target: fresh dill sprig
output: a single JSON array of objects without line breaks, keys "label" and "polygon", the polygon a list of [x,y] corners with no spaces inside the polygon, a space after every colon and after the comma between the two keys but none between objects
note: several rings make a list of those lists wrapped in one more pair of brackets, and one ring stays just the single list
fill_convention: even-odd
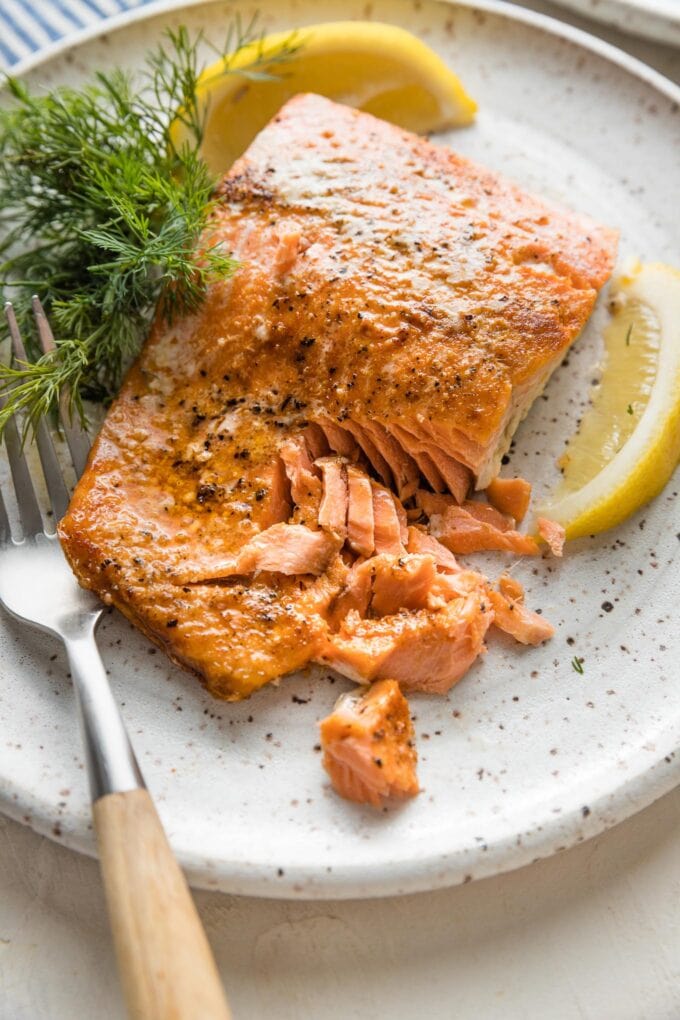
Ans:
[{"label": "fresh dill sprig", "polygon": [[[208,44],[202,35],[192,39],[185,28],[169,31],[138,72],[100,71],[83,89],[58,88],[42,94],[31,93],[21,81],[8,77],[5,88],[11,104],[0,110],[0,285],[4,299],[11,299],[29,348],[29,362],[0,367],[0,391],[6,399],[0,410],[0,435],[11,414],[22,411],[31,424],[54,407],[60,391],[67,386],[76,412],[83,416],[82,398],[105,400],[116,392],[124,369],[143,341],[156,306],[167,320],[199,306],[212,279],[232,274],[236,262],[217,245],[197,252],[197,243],[209,219],[214,182],[199,154],[207,108],[196,89],[203,70],[198,51]],[[260,79],[272,76],[268,68],[289,58],[299,47],[294,33],[276,49],[267,49],[251,23],[244,28],[236,19],[222,48],[211,47],[222,62],[220,73],[230,74],[233,55],[254,42],[253,57],[237,74]],[[31,339],[31,297],[38,293],[55,331],[56,351],[42,356]],[[179,117],[189,139],[177,150],[170,126]]]}]

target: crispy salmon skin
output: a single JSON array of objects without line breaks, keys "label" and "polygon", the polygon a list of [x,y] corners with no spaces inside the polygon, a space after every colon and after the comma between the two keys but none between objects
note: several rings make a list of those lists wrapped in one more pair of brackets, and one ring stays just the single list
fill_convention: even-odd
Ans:
[{"label": "crispy salmon skin", "polygon": [[[219,244],[241,263],[232,279],[215,281],[200,309],[169,325],[159,313],[148,341],[107,416],[60,530],[63,547],[81,583],[115,605],[178,663],[197,674],[215,696],[234,700],[313,660],[330,664],[358,681],[397,677],[409,689],[448,690],[481,652],[494,612],[480,576],[457,569],[455,553],[489,548],[536,555],[539,546],[516,530],[516,519],[468,498],[491,481],[516,425],[581,329],[612,266],[616,244],[612,232],[576,215],[552,208],[496,175],[424,139],[313,94],[291,99],[221,182],[204,245]],[[519,493],[495,492],[500,509],[525,508]],[[426,512],[419,492],[444,501]],[[382,557],[380,568],[357,569]]]}]

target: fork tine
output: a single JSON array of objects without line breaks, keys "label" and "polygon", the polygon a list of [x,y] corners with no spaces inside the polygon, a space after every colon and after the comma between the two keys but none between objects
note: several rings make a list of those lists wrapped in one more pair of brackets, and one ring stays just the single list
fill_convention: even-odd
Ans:
[{"label": "fork tine", "polygon": [[[53,442],[45,419],[41,417],[36,427],[36,438],[39,455],[56,524],[64,515],[69,505],[69,494],[63,479]],[[5,306],[5,312],[9,328],[14,356],[19,361],[26,362],[27,357],[12,305],[8,302]]]},{"label": "fork tine", "polygon": [[1,489],[0,491],[0,544],[6,544],[11,538],[11,530],[8,516],[2,495]]},{"label": "fork tine", "polygon": [[[89,438],[77,419],[73,420],[69,405],[69,394],[67,390],[63,390],[60,397],[59,406],[60,419],[77,478],[81,476],[84,472],[90,447]],[[54,336],[40,301],[35,294],[32,299],[32,304],[41,346],[43,353],[49,353],[55,349]]]},{"label": "fork tine", "polygon": [[6,423],[4,433],[5,442],[23,531],[25,537],[31,537],[43,531],[43,524],[39,506],[27,464],[23,453],[21,439],[13,416]]}]

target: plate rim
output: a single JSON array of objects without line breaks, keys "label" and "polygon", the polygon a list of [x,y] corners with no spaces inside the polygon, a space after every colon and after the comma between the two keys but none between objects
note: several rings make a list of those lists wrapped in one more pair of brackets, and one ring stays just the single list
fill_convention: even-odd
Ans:
[{"label": "plate rim", "polygon": [[632,38],[648,40],[669,46],[680,46],[680,9],[676,10],[671,8],[666,0],[648,0],[643,7],[633,0],[554,0],[559,6],[576,14],[625,33]]},{"label": "plate rim", "polygon": [[[193,886],[252,896],[289,899],[320,899],[387,896],[438,889],[515,870],[602,833],[657,800],[680,783],[680,731],[666,731],[674,746],[659,748],[658,753],[643,755],[638,747],[630,774],[589,800],[587,813],[579,807],[560,815],[555,829],[528,832],[519,848],[510,837],[498,839],[489,848],[490,852],[466,863],[460,849],[451,853],[426,856],[399,862],[348,864],[331,877],[319,871],[312,877],[304,865],[287,865],[285,876],[278,876],[272,865],[223,860],[210,871],[195,851],[179,849],[177,856]],[[486,13],[534,28],[567,41],[622,69],[680,106],[680,87],[656,70],[612,44],[551,16],[499,0],[434,0],[445,5]],[[90,26],[33,54],[10,69],[12,77],[23,77],[72,50],[152,18],[200,6],[216,4],[223,0],[161,0],[123,13],[94,26]],[[16,800],[10,785],[0,781],[0,811],[54,841],[94,857],[94,844],[78,834],[56,835],[51,818],[26,814],[26,804]],[[564,831],[563,845],[555,847],[555,831]],[[607,768],[599,775],[607,776],[614,770]],[[32,796],[33,805],[39,805],[40,797]]]},{"label": "plate rim", "polygon": [[[547,31],[584,48],[628,71],[660,91],[673,101],[680,103],[680,84],[676,84],[660,72],[613,44],[585,30],[566,23],[553,16],[514,4],[507,0],[433,0],[446,5],[485,12]],[[94,25],[88,26],[29,55],[9,69],[10,76],[20,78],[68,51],[139,22],[149,20],[157,16],[195,7],[219,3],[223,0],[155,0],[150,4],[122,12]]]}]

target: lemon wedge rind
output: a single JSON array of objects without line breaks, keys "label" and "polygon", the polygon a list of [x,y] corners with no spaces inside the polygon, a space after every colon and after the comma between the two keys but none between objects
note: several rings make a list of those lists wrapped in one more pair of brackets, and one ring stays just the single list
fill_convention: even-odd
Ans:
[{"label": "lemon wedge rind", "polygon": [[612,289],[614,299],[635,300],[651,309],[658,320],[660,338],[656,376],[644,410],[635,429],[618,453],[582,488],[537,511],[540,515],[554,520],[563,526],[569,539],[595,534],[620,524],[662,491],[680,460],[680,271],[661,263],[638,264],[616,281]]}]

